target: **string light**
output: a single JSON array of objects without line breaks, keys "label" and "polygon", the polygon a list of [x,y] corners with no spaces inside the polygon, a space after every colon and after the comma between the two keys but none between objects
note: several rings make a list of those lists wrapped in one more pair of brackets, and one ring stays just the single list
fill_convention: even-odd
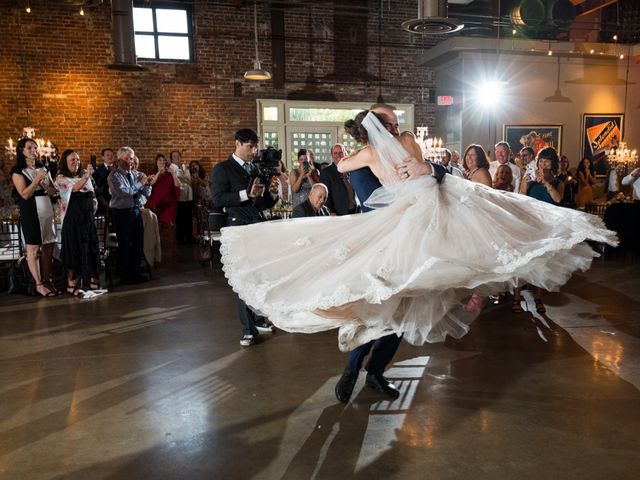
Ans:
[{"label": "string light", "polygon": [[624,59],[624,54],[620,54],[619,58],[622,59]]},{"label": "string light", "polygon": [[590,52],[590,54],[594,54],[595,50],[593,49],[591,49]]},{"label": "string light", "polygon": [[618,36],[617,35],[613,35],[613,37],[612,37],[614,41],[617,41],[618,40]]},{"label": "string light", "polygon": [[27,5],[25,11],[26,9],[26,13],[31,13],[31,10],[30,1],[27,1]]},{"label": "string light", "polygon": [[512,35],[516,35],[516,31],[514,28],[512,31]]},{"label": "string light", "polygon": [[83,15],[84,17],[85,13],[82,7],[80,8],[80,12],[79,12],[82,17]]}]

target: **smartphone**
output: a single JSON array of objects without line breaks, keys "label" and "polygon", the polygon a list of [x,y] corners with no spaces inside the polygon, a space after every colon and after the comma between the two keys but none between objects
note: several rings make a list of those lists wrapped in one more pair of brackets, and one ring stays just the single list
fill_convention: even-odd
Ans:
[{"label": "smartphone", "polygon": [[96,155],[91,155],[90,158],[90,163],[93,167],[95,169],[96,167],[97,159]]},{"label": "smartphone", "polygon": [[303,169],[305,170],[309,170],[310,166],[309,162],[305,160],[305,161],[302,162]]}]

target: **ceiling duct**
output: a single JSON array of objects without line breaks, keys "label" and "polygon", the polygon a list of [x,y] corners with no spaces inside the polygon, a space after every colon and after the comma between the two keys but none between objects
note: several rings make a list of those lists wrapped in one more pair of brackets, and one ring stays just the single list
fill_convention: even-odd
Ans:
[{"label": "ceiling duct", "polygon": [[418,0],[418,18],[409,20],[402,23],[402,28],[410,33],[423,34],[446,34],[455,32],[460,30],[465,26],[455,19],[451,19],[447,17],[447,0]]},{"label": "ceiling duct", "polygon": [[130,71],[135,70],[144,70],[143,67],[137,64],[135,49],[133,19],[132,0],[112,0],[112,36],[115,59],[114,63],[107,66],[112,69]]}]

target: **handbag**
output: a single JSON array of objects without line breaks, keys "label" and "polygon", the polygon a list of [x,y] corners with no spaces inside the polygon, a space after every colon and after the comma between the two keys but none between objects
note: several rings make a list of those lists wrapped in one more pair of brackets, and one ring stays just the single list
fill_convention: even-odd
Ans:
[{"label": "handbag", "polygon": [[35,282],[29,270],[26,257],[22,256],[12,264],[9,270],[8,281],[8,294],[20,294],[32,296],[35,296],[36,292]]}]

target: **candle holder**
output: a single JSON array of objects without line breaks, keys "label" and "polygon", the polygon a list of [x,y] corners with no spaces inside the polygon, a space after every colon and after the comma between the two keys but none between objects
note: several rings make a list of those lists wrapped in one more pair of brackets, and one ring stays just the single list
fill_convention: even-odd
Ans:
[{"label": "candle holder", "polygon": [[[23,129],[21,138],[28,138],[36,142],[38,159],[47,165],[48,163],[57,161],[57,151],[55,146],[48,139],[45,143],[45,140],[41,138],[35,138],[35,129],[32,127],[24,127]],[[5,150],[10,159],[16,157],[16,145],[10,137],[7,146],[5,146]]]},{"label": "candle holder", "polygon": [[428,127],[417,127],[416,140],[420,147],[423,155],[423,160],[428,160],[440,164],[444,158],[446,149],[442,145],[442,138],[428,138]]}]

